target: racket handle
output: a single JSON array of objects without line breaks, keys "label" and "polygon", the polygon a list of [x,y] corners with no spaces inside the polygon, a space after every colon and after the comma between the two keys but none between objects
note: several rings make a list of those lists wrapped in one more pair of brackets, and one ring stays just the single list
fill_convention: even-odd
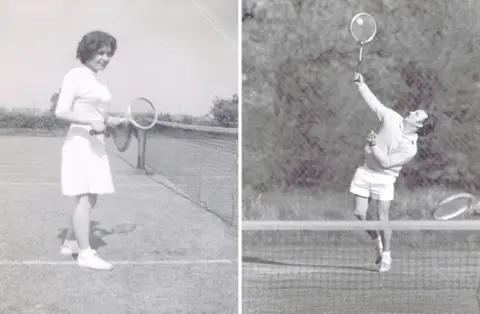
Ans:
[{"label": "racket handle", "polygon": [[89,131],[90,135],[94,136],[92,135],[97,135],[105,133],[106,132],[97,132],[94,130],[90,130],[90,133]]},{"label": "racket handle", "polygon": [[[358,62],[356,69],[356,72],[354,73],[359,73],[359,70],[361,62]],[[355,81],[359,81],[357,80],[359,79],[355,80]]]},{"label": "racket handle", "polygon": [[[360,47],[358,61],[356,69],[356,73],[360,73],[359,72],[360,65],[363,59],[363,45],[361,42],[359,43]],[[359,80],[354,80],[355,82],[359,82]]]}]

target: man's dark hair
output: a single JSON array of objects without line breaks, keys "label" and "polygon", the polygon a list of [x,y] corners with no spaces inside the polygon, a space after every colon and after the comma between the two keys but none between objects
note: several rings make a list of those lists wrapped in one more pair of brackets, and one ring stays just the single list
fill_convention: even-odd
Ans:
[{"label": "man's dark hair", "polygon": [[433,113],[429,112],[427,112],[427,118],[422,122],[423,126],[417,130],[419,131],[417,132],[420,137],[423,137],[428,135],[432,132],[433,132],[435,128],[437,123],[437,119],[435,115]]}]

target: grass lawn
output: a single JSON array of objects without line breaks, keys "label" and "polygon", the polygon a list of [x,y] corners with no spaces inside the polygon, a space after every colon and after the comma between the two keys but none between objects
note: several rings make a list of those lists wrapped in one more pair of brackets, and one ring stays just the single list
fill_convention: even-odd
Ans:
[{"label": "grass lawn", "polygon": [[[91,245],[101,256],[116,266],[110,273],[79,268],[76,264],[75,256],[60,256],[59,251],[73,207],[72,199],[61,194],[60,181],[61,150],[63,137],[0,136],[0,145],[5,152],[0,159],[2,195],[0,202],[3,217],[0,221],[1,252],[0,265],[0,313],[79,313],[236,313],[238,298],[237,241],[225,238],[224,224],[216,217],[166,187],[134,169],[138,147],[135,143],[124,153],[118,153],[110,139],[107,144],[116,193],[100,197],[96,207],[92,212],[92,224]],[[136,224],[136,229],[124,235],[113,231],[116,225]]]},{"label": "grass lawn", "polygon": [[[347,191],[326,191],[318,189],[308,189],[285,192],[270,192],[255,195],[246,188],[244,194],[243,219],[248,220],[355,220],[356,218],[353,213],[353,196]],[[426,188],[412,191],[397,189],[395,195],[395,199],[392,203],[390,213],[390,220],[431,220],[431,213],[436,204],[445,198],[463,190],[448,190],[444,188]],[[474,231],[423,231],[394,231],[393,242],[407,244],[411,246],[420,245],[419,241],[428,241],[431,245],[452,246],[462,245],[467,242],[478,247],[480,236]],[[361,244],[369,240],[366,236],[359,236],[357,232],[350,232],[339,231],[335,232],[328,232],[328,237],[324,236],[311,239],[317,242],[346,240],[350,244]],[[292,242],[298,235],[294,236],[291,232],[276,232],[272,245],[278,241]],[[248,241],[253,232],[244,233],[244,244]],[[469,215],[467,219],[478,219],[478,215]],[[374,205],[369,209],[376,214],[376,209]]]}]

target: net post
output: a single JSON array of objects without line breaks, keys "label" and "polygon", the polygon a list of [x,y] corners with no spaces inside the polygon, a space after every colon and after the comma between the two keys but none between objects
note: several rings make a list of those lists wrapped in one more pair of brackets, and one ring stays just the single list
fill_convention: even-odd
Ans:
[{"label": "net post", "polygon": [[138,146],[137,165],[137,169],[141,170],[145,170],[145,162],[146,158],[145,154],[146,150],[146,146],[147,130],[137,129],[138,139]]}]

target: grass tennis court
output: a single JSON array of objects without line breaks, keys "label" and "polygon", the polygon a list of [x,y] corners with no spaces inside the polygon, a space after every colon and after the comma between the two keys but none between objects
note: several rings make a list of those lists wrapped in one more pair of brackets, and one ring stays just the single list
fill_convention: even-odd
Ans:
[{"label": "grass tennis court", "polygon": [[[393,231],[392,248],[393,267],[386,275],[375,272],[373,244],[368,239],[364,231],[280,231],[243,231],[242,248],[242,291],[243,313],[397,313],[425,313],[452,314],[479,313],[476,294],[480,272],[480,230],[453,230],[419,230]],[[269,192],[253,198],[249,207],[244,213],[246,220],[295,220],[316,221],[329,220],[354,221],[352,198],[347,192],[312,189],[293,192]],[[437,202],[450,195],[459,192],[438,187],[429,189],[408,191],[399,189],[391,211],[391,220],[429,220],[430,210]],[[468,220],[479,220],[478,215],[473,215]]]},{"label": "grass tennis court", "polygon": [[[0,231],[1,242],[0,273],[2,284],[0,288],[0,313],[237,313],[237,243],[224,237],[224,226],[220,220],[135,170],[137,147],[135,141],[125,154],[118,154],[111,144],[110,160],[117,192],[112,195],[101,197],[92,215],[92,244],[106,260],[113,262],[115,267],[111,273],[78,268],[73,259],[60,255],[59,248],[72,207],[72,201],[60,193],[60,151],[63,139],[51,137],[0,137],[0,145],[4,153],[0,159],[0,183],[2,187]],[[110,232],[111,228],[121,223],[136,223],[136,229],[128,234],[117,234]]]}]

